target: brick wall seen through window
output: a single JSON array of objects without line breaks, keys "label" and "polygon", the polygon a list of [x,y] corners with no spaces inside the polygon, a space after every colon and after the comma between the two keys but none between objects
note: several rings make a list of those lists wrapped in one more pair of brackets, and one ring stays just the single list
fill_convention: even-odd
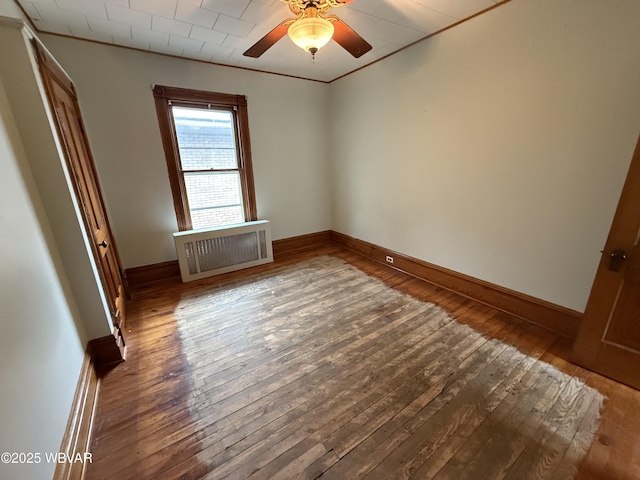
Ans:
[{"label": "brick wall seen through window", "polygon": [[181,165],[185,183],[192,224],[192,228],[196,229],[235,224],[244,222],[241,188],[239,176],[237,154],[232,112],[226,111],[210,110],[192,108],[172,107]]}]

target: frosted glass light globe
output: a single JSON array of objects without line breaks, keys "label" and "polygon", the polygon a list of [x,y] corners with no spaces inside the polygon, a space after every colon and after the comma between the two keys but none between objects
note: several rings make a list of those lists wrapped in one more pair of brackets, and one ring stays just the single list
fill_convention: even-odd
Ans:
[{"label": "frosted glass light globe", "polygon": [[329,42],[333,35],[334,31],[334,27],[332,23],[322,18],[316,17],[314,18],[304,18],[297,21],[290,25],[288,31],[288,35],[295,44],[306,51],[314,53]]}]

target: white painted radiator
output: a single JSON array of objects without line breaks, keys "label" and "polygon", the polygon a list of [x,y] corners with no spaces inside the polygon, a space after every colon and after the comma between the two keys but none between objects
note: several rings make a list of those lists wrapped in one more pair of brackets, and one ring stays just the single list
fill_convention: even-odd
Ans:
[{"label": "white painted radiator", "polygon": [[181,273],[182,281],[186,282],[257,265],[273,262],[273,253],[270,226],[269,221],[263,220],[228,226],[173,233]]}]

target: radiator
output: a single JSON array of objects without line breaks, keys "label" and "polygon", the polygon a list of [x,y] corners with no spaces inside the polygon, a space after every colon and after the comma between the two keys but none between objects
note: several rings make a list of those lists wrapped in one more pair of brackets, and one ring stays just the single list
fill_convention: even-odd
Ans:
[{"label": "radiator", "polygon": [[269,221],[263,220],[229,226],[179,232],[173,234],[178,258],[182,281],[186,282],[262,264],[273,262],[273,253]]}]

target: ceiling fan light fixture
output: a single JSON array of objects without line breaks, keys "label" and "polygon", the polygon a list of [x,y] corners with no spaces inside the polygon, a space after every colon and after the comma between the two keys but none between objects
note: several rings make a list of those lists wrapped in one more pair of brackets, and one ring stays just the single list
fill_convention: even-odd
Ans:
[{"label": "ceiling fan light fixture", "polygon": [[299,47],[313,54],[319,49],[327,44],[332,38],[334,31],[333,23],[321,17],[312,17],[310,18],[303,18],[291,24],[288,29],[288,34],[292,41]]}]

